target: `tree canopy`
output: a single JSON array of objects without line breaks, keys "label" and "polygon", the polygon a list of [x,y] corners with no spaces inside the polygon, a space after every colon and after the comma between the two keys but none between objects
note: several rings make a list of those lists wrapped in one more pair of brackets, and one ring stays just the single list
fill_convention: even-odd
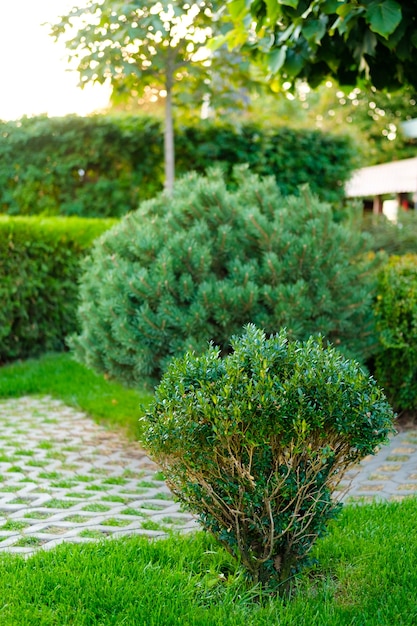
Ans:
[{"label": "tree canopy", "polygon": [[268,76],[272,87],[278,90],[283,83],[293,84],[297,78],[305,79],[313,88],[330,76],[341,85],[369,83],[380,89],[394,90],[405,85],[417,86],[417,0],[352,0],[347,2],[339,0],[228,0],[225,18],[232,22],[232,28],[222,41],[227,40],[231,47],[249,48]]},{"label": "tree canopy", "polygon": [[209,0],[193,0],[192,4],[185,0],[149,2],[145,0],[85,0],[80,6],[76,6],[51,27],[51,34],[56,39],[61,38],[65,40],[70,60],[76,60],[81,84],[110,82],[114,97],[137,95],[152,86],[165,101],[165,156],[166,188],[172,189],[174,169],[173,105],[181,97],[190,103],[190,93],[194,102],[201,100],[204,93],[213,104],[213,92],[224,92],[233,85],[234,77],[243,67],[242,58],[236,63],[237,53],[227,50],[226,46],[216,51],[210,50],[206,45],[209,38],[220,31],[220,23],[216,19],[214,3]]}]

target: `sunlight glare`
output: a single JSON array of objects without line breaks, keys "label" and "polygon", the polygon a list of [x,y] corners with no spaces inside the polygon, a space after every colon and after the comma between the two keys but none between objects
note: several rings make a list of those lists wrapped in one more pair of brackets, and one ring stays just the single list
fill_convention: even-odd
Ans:
[{"label": "sunlight glare", "polygon": [[77,0],[15,0],[2,5],[2,18],[0,24],[0,75],[1,79],[0,120],[10,120],[17,119],[25,115],[30,116],[46,113],[51,116],[61,116],[72,113],[83,115],[106,108],[109,101],[110,90],[108,86],[87,86],[82,89],[78,87],[79,77],[77,71],[68,71],[65,48],[62,42],[55,43],[49,33],[49,28],[42,23],[56,21],[60,15],[64,15],[76,4]]}]

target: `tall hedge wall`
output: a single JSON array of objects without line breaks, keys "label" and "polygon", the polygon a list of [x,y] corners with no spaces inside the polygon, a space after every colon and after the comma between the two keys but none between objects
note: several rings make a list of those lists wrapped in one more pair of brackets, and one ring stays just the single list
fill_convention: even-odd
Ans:
[{"label": "tall hedge wall", "polygon": [[[13,215],[74,215],[92,217],[120,216],[136,208],[141,201],[151,197],[163,187],[163,134],[161,124],[157,119],[143,116],[106,116],[49,118],[40,116],[15,122],[0,123],[0,212]],[[253,171],[261,175],[274,175],[284,195],[295,193],[299,184],[308,182],[312,190],[325,200],[336,203],[343,195],[343,185],[355,167],[354,150],[348,138],[325,134],[319,131],[298,131],[284,128],[267,129],[252,123],[237,127],[230,124],[204,121],[191,126],[176,126],[176,153],[177,177],[196,169],[201,174],[214,163],[222,164],[229,178],[235,164],[248,163]]]},{"label": "tall hedge wall", "polygon": [[117,221],[73,218],[62,218],[16,217],[0,216],[0,364],[14,359],[34,356],[50,350],[61,350],[65,348],[65,337],[76,330],[76,311],[78,303],[78,277],[80,270],[80,262],[90,248],[94,239]]}]

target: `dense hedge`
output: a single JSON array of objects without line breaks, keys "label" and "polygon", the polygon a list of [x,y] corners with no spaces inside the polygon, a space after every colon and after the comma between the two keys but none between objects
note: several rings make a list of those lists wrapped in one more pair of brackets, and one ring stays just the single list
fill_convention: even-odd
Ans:
[{"label": "dense hedge", "polygon": [[388,397],[398,411],[415,411],[417,407],[417,255],[410,254],[402,256],[392,256],[379,272],[378,292],[375,309],[380,348],[376,360],[375,375],[378,381],[384,388]]},{"label": "dense hedge", "polygon": [[[161,123],[157,119],[141,116],[106,116],[50,118],[42,116],[14,122],[0,123],[0,212],[15,215],[21,214],[72,215],[91,217],[120,216],[137,207],[140,201],[154,196],[163,186],[163,136]],[[312,191],[326,201],[337,202],[343,195],[343,186],[355,166],[354,150],[348,138],[328,135],[319,131],[292,130],[284,128],[270,129],[251,123],[237,127],[230,124],[204,121],[191,126],[178,126],[176,130],[176,161],[178,177],[192,170],[202,173],[214,163],[221,163],[229,183],[233,166],[239,163],[248,163],[253,171],[261,175],[274,175],[284,195],[295,193],[299,184],[308,182]]]},{"label": "dense hedge", "polygon": [[202,122],[198,125],[183,127],[177,132],[176,151],[177,173],[187,173],[191,168],[202,174],[213,163],[221,163],[229,180],[234,164],[247,163],[252,171],[262,176],[274,176],[281,192],[285,195],[298,194],[300,185],[308,183],[311,191],[327,202],[339,202],[344,196],[344,183],[349,179],[356,164],[356,154],[353,144],[345,137],[334,135],[315,130],[297,130],[283,127],[267,130],[256,124],[244,124],[237,128],[229,124],[215,124],[208,122]]},{"label": "dense hedge", "polygon": [[159,121],[144,117],[131,118],[125,117],[117,118],[98,116],[86,118],[74,116],[50,119],[43,116],[0,124],[0,212],[15,215],[19,214],[74,215],[88,217],[120,216],[137,207],[138,197],[149,197],[161,188],[163,172],[162,161],[163,142]]},{"label": "dense hedge", "polygon": [[411,210],[408,211],[400,210],[397,219],[395,223],[386,218],[383,214],[376,215],[372,214],[365,214],[362,218],[362,230],[370,235],[369,238],[370,248],[375,251],[384,250],[387,254],[392,255],[417,254],[417,211]]},{"label": "dense hedge", "polygon": [[89,249],[94,239],[115,223],[115,220],[91,220],[75,218],[60,218],[14,217],[1,216],[0,224],[0,363],[15,359],[33,356],[49,350],[62,350],[65,346],[65,336],[76,329],[75,313],[77,305],[79,262]]}]

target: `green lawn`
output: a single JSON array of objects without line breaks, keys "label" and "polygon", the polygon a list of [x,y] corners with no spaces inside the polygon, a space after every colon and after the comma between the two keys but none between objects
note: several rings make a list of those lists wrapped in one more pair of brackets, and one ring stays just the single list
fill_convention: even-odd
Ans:
[{"label": "green lawn", "polygon": [[[205,533],[152,541],[140,536],[94,543],[61,545],[50,551],[40,551],[28,558],[0,552],[0,626],[167,626],[171,625],[192,626],[258,626],[415,626],[417,619],[417,499],[408,499],[402,502],[374,505],[346,506],[339,520],[332,523],[328,537],[318,541],[313,555],[318,563],[299,577],[292,599],[268,598],[247,582],[238,564]],[[97,420],[106,422],[112,427],[125,428],[131,437],[140,437],[139,419],[143,406],[152,400],[150,392],[128,390],[93,374],[75,362],[66,354],[59,354],[0,368],[0,398],[48,394],[86,411]]]},{"label": "green lawn", "polygon": [[315,554],[319,561],[315,568],[301,575],[293,599],[259,597],[259,591],[248,585],[235,561],[203,533],[153,542],[139,537],[79,545],[62,545],[49,552],[40,552],[26,560],[21,557],[1,554],[0,559],[0,622],[2,626],[111,626],[226,625],[241,626],[263,625],[296,626],[414,626],[417,622],[417,500],[411,500],[400,503],[346,507],[340,521],[333,523],[330,535],[318,542]]},{"label": "green lawn", "polygon": [[148,391],[128,389],[113,381],[106,380],[103,376],[99,376],[75,361],[69,353],[46,354],[38,359],[33,359],[4,366],[0,368],[0,398],[20,397],[27,395],[48,395],[60,399],[70,406],[82,409],[98,421],[106,423],[112,427],[124,428],[130,438],[141,439],[141,429],[139,420],[145,408],[152,401],[152,393]]}]

